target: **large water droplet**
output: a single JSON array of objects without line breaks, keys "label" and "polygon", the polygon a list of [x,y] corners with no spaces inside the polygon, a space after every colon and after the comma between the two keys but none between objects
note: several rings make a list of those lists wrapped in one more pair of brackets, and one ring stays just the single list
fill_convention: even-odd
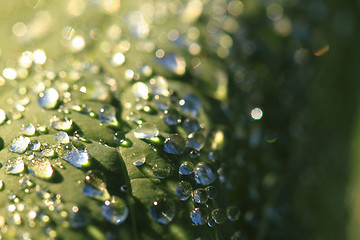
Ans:
[{"label": "large water droplet", "polygon": [[20,153],[20,154],[25,152],[30,142],[30,138],[21,136],[18,137],[14,139],[9,147],[9,151],[13,152]]},{"label": "large water droplet", "polygon": [[33,151],[37,151],[40,150],[41,146],[41,143],[39,141],[35,140],[33,140],[33,142],[32,140],[28,146],[29,150]]},{"label": "large water droplet", "polygon": [[182,127],[188,132],[195,132],[199,130],[200,128],[198,121],[196,119],[186,118],[182,123]]},{"label": "large water droplet", "polygon": [[171,154],[179,155],[183,153],[185,149],[185,142],[183,138],[180,135],[176,134],[171,134],[165,139],[164,146],[164,151]]},{"label": "large water droplet", "polygon": [[226,211],[227,217],[230,221],[235,221],[239,219],[240,215],[240,211],[238,207],[234,205],[227,207]]},{"label": "large water droplet", "polygon": [[209,213],[206,207],[198,207],[200,208],[196,208],[190,212],[190,217],[194,225],[198,226],[207,223],[209,215]]},{"label": "large water droplet", "polygon": [[227,217],[224,210],[217,208],[218,209],[214,209],[211,213],[211,215],[213,219],[217,224],[221,224],[225,222],[227,218]]},{"label": "large water droplet", "polygon": [[153,101],[159,110],[163,111],[168,110],[170,106],[170,102],[168,98],[169,97],[167,97],[160,95],[156,95],[153,100]]},{"label": "large water droplet", "polygon": [[80,91],[84,94],[82,94],[81,98],[85,100],[92,100],[105,101],[109,99],[110,97],[109,91],[109,87],[104,84],[101,80],[97,79],[90,79],[86,81],[86,82],[80,89]]},{"label": "large water droplet", "polygon": [[134,134],[136,138],[145,139],[150,139],[159,135],[159,131],[155,126],[154,124],[147,122],[144,123],[140,125],[135,129]]},{"label": "large water droplet", "polygon": [[161,162],[156,164],[152,167],[152,171],[155,176],[160,179],[163,179],[169,176],[170,176],[171,172],[171,167],[164,163],[162,163]]},{"label": "large water droplet", "polygon": [[149,90],[147,85],[141,82],[138,82],[134,84],[133,83],[132,90],[133,93],[136,99],[137,98],[147,99],[148,97]]},{"label": "large water droplet", "polygon": [[204,189],[207,191],[209,199],[215,199],[217,195],[217,191],[215,187],[211,186],[208,186]]},{"label": "large water droplet", "polygon": [[28,169],[31,174],[39,178],[44,179],[50,179],[53,175],[54,170],[53,169],[49,160],[44,159],[40,158],[38,158],[31,161],[30,162],[28,166]]},{"label": "large water droplet", "polygon": [[35,135],[36,131],[36,129],[34,125],[30,123],[31,124],[23,125],[20,132],[20,133],[26,136],[31,136]]},{"label": "large water droplet", "polygon": [[158,95],[167,96],[169,95],[168,84],[166,79],[162,76],[157,76],[151,79],[150,78],[149,84],[150,90],[153,95]]},{"label": "large water droplet", "polygon": [[208,195],[205,189],[199,188],[200,189],[195,189],[193,193],[193,201],[199,204],[201,204],[205,203],[208,199]]},{"label": "large water droplet", "polygon": [[57,130],[61,131],[65,131],[71,129],[72,125],[72,120],[67,118],[61,119],[55,116],[50,120],[50,122],[52,127]]},{"label": "large water droplet", "polygon": [[179,105],[182,111],[186,113],[190,114],[193,116],[197,116],[198,114],[199,109],[201,108],[202,104],[199,98],[192,94],[189,94],[179,101]]},{"label": "large water droplet", "polygon": [[84,180],[83,195],[89,197],[105,201],[106,200],[110,198],[110,196],[106,188],[105,178],[104,174],[99,171],[95,170],[91,170],[87,172],[87,173]]},{"label": "large water droplet", "polygon": [[175,54],[171,53],[169,54],[167,54],[161,57],[156,57],[156,61],[166,69],[178,75],[182,75],[185,73],[186,67],[186,63],[184,58]]},{"label": "large water droplet", "polygon": [[179,199],[179,200],[183,201],[187,200],[190,196],[192,192],[192,187],[190,183],[186,181],[182,181],[178,183],[176,187],[176,194],[178,195]]},{"label": "large water droplet", "polygon": [[216,180],[216,175],[210,167],[206,164],[202,162],[201,162],[196,165],[194,172],[196,182],[201,185],[206,186],[212,183]]},{"label": "large water droplet", "polygon": [[49,88],[39,94],[38,102],[41,107],[47,109],[52,109],[56,106],[58,102],[59,96],[58,91],[53,88]]},{"label": "large water droplet", "polygon": [[69,143],[70,140],[68,134],[66,132],[62,131],[59,132],[58,131],[55,137],[55,138],[58,142],[62,144],[66,144]]},{"label": "large water droplet", "polygon": [[170,201],[164,199],[160,199],[153,202],[150,206],[150,213],[153,219],[160,223],[164,224],[168,224],[172,221],[175,216],[176,210],[174,204]]},{"label": "large water droplet", "polygon": [[184,175],[190,175],[194,170],[194,166],[192,162],[186,161],[182,163],[179,168],[179,174]]},{"label": "large water droplet", "polygon": [[122,223],[126,220],[128,216],[129,210],[124,200],[118,197],[115,196],[110,199],[112,200],[106,200],[102,206],[102,213],[105,219],[111,223],[115,225],[118,225]]},{"label": "large water droplet", "polygon": [[163,120],[166,125],[170,126],[174,126],[180,123],[181,123],[181,116],[177,110],[175,109],[169,109],[164,111]]},{"label": "large water droplet", "polygon": [[74,166],[79,168],[85,166],[89,164],[90,155],[85,147],[80,145],[79,146],[75,146],[71,144],[67,144],[65,147],[65,154],[63,157],[64,161],[65,160]]},{"label": "large water droplet", "polygon": [[0,124],[2,124],[6,119],[6,114],[4,110],[0,109]]},{"label": "large water droplet", "polygon": [[133,157],[132,155],[133,161],[133,165],[137,166],[141,166],[146,162],[146,158],[145,154],[142,153],[138,154],[133,153]]},{"label": "large water droplet", "polygon": [[23,172],[25,168],[25,165],[23,159],[20,157],[17,158],[9,159],[5,165],[4,168],[6,173],[9,174],[18,174]]},{"label": "large water droplet", "polygon": [[77,229],[78,228],[82,228],[86,226],[90,223],[91,219],[89,212],[76,206],[73,206],[69,212],[69,220],[71,228]]},{"label": "large water droplet", "polygon": [[116,111],[114,107],[107,105],[102,107],[101,107],[99,111],[99,117],[100,121],[113,125],[117,125],[118,123],[117,119],[116,118]]},{"label": "large water droplet", "polygon": [[204,147],[205,143],[205,137],[203,132],[199,131],[198,132],[194,132],[189,134],[186,143],[186,147],[194,149],[198,151],[199,151]]}]

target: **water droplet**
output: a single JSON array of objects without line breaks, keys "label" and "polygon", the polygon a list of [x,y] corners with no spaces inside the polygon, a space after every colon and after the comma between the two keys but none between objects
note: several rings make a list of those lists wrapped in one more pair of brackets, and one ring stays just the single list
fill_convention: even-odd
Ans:
[{"label": "water droplet", "polygon": [[162,111],[168,110],[170,106],[170,102],[168,98],[169,97],[167,97],[160,95],[156,95],[153,100],[158,109]]},{"label": "water droplet", "polygon": [[160,95],[165,96],[165,97],[169,95],[168,84],[167,80],[162,76],[157,76],[149,80],[149,84],[150,82],[149,88],[150,86],[150,92],[154,95]]},{"label": "water droplet", "polygon": [[209,213],[206,207],[198,207],[200,208],[196,208],[190,212],[190,217],[194,225],[198,226],[207,223],[209,215]]},{"label": "water droplet", "polygon": [[41,107],[45,109],[51,109],[55,108],[58,102],[59,96],[58,91],[53,88],[49,88],[39,94],[38,102]]},{"label": "water droplet", "polygon": [[191,150],[189,154],[190,158],[193,159],[198,158],[200,156],[200,152],[196,150]]},{"label": "water droplet", "polygon": [[218,224],[222,224],[226,221],[227,217],[224,210],[217,208],[218,209],[214,209],[211,213],[211,215],[214,221]]},{"label": "water droplet", "polygon": [[114,107],[106,105],[101,108],[100,107],[99,113],[99,117],[100,121],[113,125],[117,125],[118,123],[117,119],[116,118],[116,111]]},{"label": "water droplet", "polygon": [[163,179],[167,177],[171,174],[171,167],[164,163],[157,163],[152,167],[152,171],[155,176],[160,179]]},{"label": "water droplet", "polygon": [[208,195],[205,189],[199,188],[200,189],[195,189],[193,193],[193,201],[199,204],[201,204],[205,203],[208,199]]},{"label": "water droplet", "polygon": [[55,156],[55,152],[54,149],[50,148],[46,148],[42,150],[40,154],[42,155],[40,156],[48,157],[50,158]]},{"label": "water droplet", "polygon": [[190,183],[186,181],[182,181],[178,183],[176,187],[176,193],[181,201],[183,201],[187,200],[190,196],[192,192],[192,187]]},{"label": "water droplet", "polygon": [[72,120],[67,118],[61,119],[55,116],[50,120],[50,122],[52,127],[57,130],[62,131],[70,130],[72,126]]},{"label": "water droplet", "polygon": [[5,188],[5,184],[4,184],[3,180],[0,180],[0,191],[1,191]]},{"label": "water droplet", "polygon": [[2,124],[6,119],[6,114],[4,110],[0,109],[0,124]]},{"label": "water droplet", "polygon": [[55,138],[58,142],[62,144],[66,144],[69,143],[70,140],[68,134],[66,132],[62,131],[59,132],[58,131],[55,137]]},{"label": "water droplet", "polygon": [[139,98],[146,99],[148,98],[149,89],[148,89],[147,85],[141,82],[136,82],[138,83],[133,84],[132,89],[133,95],[134,93],[135,98]]},{"label": "water droplet", "polygon": [[145,139],[150,139],[159,135],[159,131],[158,130],[155,126],[154,124],[147,122],[144,123],[138,126],[134,132],[134,134],[136,138]]},{"label": "water droplet", "polygon": [[156,61],[166,69],[178,75],[182,75],[185,73],[186,69],[186,63],[184,58],[175,54],[171,53],[163,56],[158,56],[156,57]]},{"label": "water droplet", "polygon": [[211,227],[215,227],[216,226],[216,222],[212,219],[214,218],[208,218],[208,226]]},{"label": "water droplet", "polygon": [[30,123],[31,124],[23,125],[20,132],[20,133],[26,136],[31,136],[35,135],[36,131],[36,129],[34,125]]},{"label": "water droplet", "polygon": [[23,172],[25,168],[25,165],[22,158],[20,157],[17,158],[9,159],[5,165],[4,168],[6,173],[9,174],[18,174]]},{"label": "water droplet", "polygon": [[174,126],[180,123],[181,123],[181,116],[177,110],[175,109],[169,109],[164,111],[163,120],[166,125],[170,126]]},{"label": "water droplet", "polygon": [[40,142],[36,140],[32,140],[28,146],[29,150],[34,151],[39,151],[41,147],[41,143]]},{"label": "water droplet", "polygon": [[196,119],[186,118],[182,123],[182,127],[188,132],[195,132],[199,130],[200,128],[198,121]]},{"label": "water droplet", "polygon": [[40,158],[30,161],[29,166],[28,164],[28,169],[31,174],[39,178],[44,179],[50,179],[53,175],[54,170],[53,169],[50,162],[48,160]]},{"label": "water droplet", "polygon": [[110,198],[110,196],[106,188],[105,177],[103,173],[99,171],[95,170],[91,170],[87,172],[87,173],[84,180],[83,194],[84,196],[94,198],[100,200],[106,200]]},{"label": "water droplet", "polygon": [[215,199],[217,195],[217,191],[215,187],[211,186],[208,186],[204,189],[207,191],[209,199]]},{"label": "water droplet", "polygon": [[174,204],[170,201],[164,199],[160,199],[153,202],[150,206],[150,213],[153,219],[162,224],[168,224],[174,219],[176,211]]},{"label": "water droplet", "polygon": [[137,154],[133,153],[133,157],[134,161],[133,160],[133,165],[138,166],[142,166],[146,161],[145,153],[144,155],[143,153]]},{"label": "water droplet", "polygon": [[240,215],[240,211],[238,207],[234,205],[227,207],[226,211],[227,217],[230,221],[235,221],[239,219]]},{"label": "water droplet", "polygon": [[80,145],[76,146],[75,146],[71,144],[67,144],[66,146],[65,144],[65,154],[63,157],[63,159],[70,163],[72,165],[79,168],[85,166],[89,164],[90,155],[85,147]]},{"label": "water droplet", "polygon": [[179,103],[180,109],[184,112],[192,115],[193,116],[197,116],[198,114],[199,109],[201,108],[202,104],[199,98],[192,94],[189,94],[179,101]]},{"label": "water droplet", "polygon": [[21,136],[18,137],[14,139],[9,147],[9,151],[13,152],[20,153],[20,154],[25,152],[30,142],[30,138]]},{"label": "water droplet", "polygon": [[[102,102],[106,101],[110,98],[109,89],[109,87],[102,81],[98,79],[101,78],[97,76],[95,77],[87,80],[84,85],[80,88],[80,92],[82,92],[81,99],[88,100],[93,100],[102,101]],[[86,108],[86,106],[85,105],[81,110],[85,112],[83,113],[90,112]]]},{"label": "water droplet", "polygon": [[230,240],[248,240],[248,239],[245,234],[239,231],[235,232],[231,237]]},{"label": "water droplet", "polygon": [[179,174],[184,175],[190,175],[194,170],[194,166],[192,162],[186,161],[182,163],[179,168]]},{"label": "water droplet", "polygon": [[204,147],[205,143],[205,137],[203,133],[199,131],[198,132],[194,132],[189,134],[186,143],[186,147],[194,149],[198,151],[199,151]]},{"label": "water droplet", "polygon": [[70,209],[69,214],[69,220],[71,228],[77,229],[78,228],[82,228],[86,226],[90,223],[91,219],[91,217],[89,213],[84,209],[82,209],[76,206],[74,206]]},{"label": "water droplet", "polygon": [[110,200],[106,200],[104,204],[102,206],[102,213],[105,219],[111,223],[115,225],[118,225],[122,223],[126,220],[128,216],[129,210],[124,200],[118,197],[114,196]]},{"label": "water droplet", "polygon": [[180,135],[176,134],[171,134],[165,139],[164,146],[164,151],[171,154],[179,155],[183,153],[185,149],[185,142],[183,138]]},{"label": "water droplet", "polygon": [[131,121],[139,125],[143,123],[142,122],[141,117],[139,112],[130,112],[130,114],[125,118],[129,121]]},{"label": "water droplet", "polygon": [[196,165],[194,172],[195,177],[195,181],[199,184],[206,186],[212,183],[216,180],[216,176],[212,169],[205,163],[201,162]]}]

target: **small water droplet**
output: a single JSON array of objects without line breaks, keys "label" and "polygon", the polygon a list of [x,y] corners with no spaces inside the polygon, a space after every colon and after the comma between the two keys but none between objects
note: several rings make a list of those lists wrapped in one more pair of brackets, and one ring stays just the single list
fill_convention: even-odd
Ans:
[{"label": "small water droplet", "polygon": [[192,174],[194,170],[194,166],[192,162],[186,161],[182,163],[179,168],[179,174],[184,175],[188,175]]},{"label": "small water droplet", "polygon": [[171,172],[171,170],[170,166],[169,166],[164,163],[157,163],[152,167],[152,171],[155,176],[160,179],[164,179],[169,176],[170,176]]},{"label": "small water droplet", "polygon": [[190,217],[194,225],[198,226],[207,223],[209,215],[209,213],[206,207],[198,207],[200,208],[196,208],[190,212]]},{"label": "small water droplet", "polygon": [[148,97],[149,90],[147,85],[141,82],[138,82],[134,84],[133,83],[132,90],[133,93],[136,99],[137,98],[147,99]]},{"label": "small water droplet", "polygon": [[95,170],[91,170],[87,172],[87,173],[84,180],[83,194],[84,196],[94,198],[100,200],[105,200],[110,198],[110,196],[106,188],[105,177],[103,173],[99,171]]},{"label": "small water droplet", "polygon": [[42,150],[40,154],[41,154],[41,156],[47,157],[51,158],[55,156],[55,152],[54,149],[50,148],[46,148]]},{"label": "small water droplet", "polygon": [[59,96],[59,95],[58,91],[53,88],[49,88],[39,94],[38,102],[41,107],[45,109],[51,109],[55,108],[58,102]]},{"label": "small water droplet", "polygon": [[28,146],[30,142],[30,138],[21,136],[18,137],[14,139],[9,147],[9,151],[17,153],[24,153],[28,147]]},{"label": "small water droplet", "polygon": [[207,191],[209,199],[215,199],[217,195],[217,191],[215,187],[211,186],[208,186],[204,189]]},{"label": "small water droplet", "polygon": [[168,224],[174,219],[176,211],[175,206],[172,202],[165,199],[161,199],[154,201],[150,206],[150,213],[153,219],[162,224]]},{"label": "small water droplet", "polygon": [[186,143],[186,147],[194,149],[198,151],[199,151],[204,147],[205,143],[205,138],[204,133],[203,133],[199,131],[198,132],[194,132],[189,134]]},{"label": "small water droplet", "polygon": [[29,150],[34,151],[39,151],[41,147],[41,143],[40,142],[36,140],[32,140],[28,146]]},{"label": "small water droplet", "polygon": [[216,222],[212,219],[214,218],[208,218],[208,225],[209,227],[213,227],[216,226]]},{"label": "small water droplet", "polygon": [[185,73],[186,67],[186,63],[184,58],[175,54],[171,53],[163,56],[158,56],[156,57],[156,61],[166,69],[178,75],[182,75]]},{"label": "small water droplet", "polygon": [[189,114],[193,116],[197,116],[200,108],[201,108],[202,104],[202,103],[199,98],[192,94],[189,94],[179,101],[179,103],[180,109],[184,112]]},{"label": "small water droplet", "polygon": [[0,109],[0,126],[6,119],[6,114],[4,110]]},{"label": "small water droplet", "polygon": [[178,195],[179,199],[179,200],[183,201],[187,200],[190,196],[192,192],[192,187],[190,183],[186,181],[182,181],[178,183],[176,187],[176,194]]},{"label": "small water droplet", "polygon": [[25,168],[25,165],[22,158],[20,157],[17,158],[9,159],[5,165],[4,168],[6,173],[9,174],[18,174],[23,172]]},{"label": "small water droplet", "polygon": [[227,218],[231,221],[235,221],[239,219],[240,215],[240,211],[238,207],[234,205],[230,206],[228,206],[226,210]]},{"label": "small water droplet", "polygon": [[68,134],[66,132],[62,131],[58,132],[57,131],[55,138],[60,144],[65,144],[69,143],[70,140]]},{"label": "small water droplet", "polygon": [[195,189],[193,193],[193,201],[199,204],[203,204],[204,203],[208,200],[208,195],[205,189],[199,188],[197,189]]},{"label": "small water droplet", "polygon": [[0,180],[0,191],[1,191],[5,188],[5,184],[4,184],[3,180]]},{"label": "small water droplet", "polygon": [[160,95],[165,96],[165,97],[169,95],[168,84],[167,80],[162,76],[157,76],[153,78],[149,81],[150,92],[154,95]]},{"label": "small water droplet", "polygon": [[158,109],[162,111],[168,110],[170,106],[170,102],[168,98],[169,97],[167,97],[160,95],[156,95],[153,100]]},{"label": "small water droplet", "polygon": [[100,121],[113,125],[117,125],[118,123],[117,119],[116,118],[116,111],[114,107],[107,105],[102,107],[101,107],[99,111],[99,117]]},{"label": "small water droplet", "polygon": [[183,153],[185,149],[185,141],[180,135],[176,134],[171,134],[165,139],[164,146],[164,151],[171,154],[179,155]]},{"label": "small water droplet", "polygon": [[216,180],[216,175],[213,171],[206,163],[201,162],[196,165],[194,172],[195,177],[195,181],[199,184],[206,186],[212,183]]},{"label": "small water droplet", "polygon": [[177,110],[175,109],[169,109],[164,111],[163,120],[166,125],[170,126],[174,126],[180,123],[181,123],[181,116]]},{"label": "small water droplet", "polygon": [[136,138],[145,139],[150,139],[159,135],[159,131],[158,130],[153,123],[146,122],[140,125],[135,129],[134,134]]},{"label": "small water droplet", "polygon": [[133,165],[138,166],[142,166],[146,161],[145,153],[144,155],[143,153],[137,154],[133,153],[133,156],[132,156],[134,160],[133,163]]},{"label": "small water droplet", "polygon": [[31,124],[23,125],[20,132],[20,133],[26,136],[31,136],[35,135],[36,131],[36,129],[34,125],[30,123]]},{"label": "small water droplet", "polygon": [[195,159],[199,157],[200,157],[200,152],[196,150],[191,150],[189,154],[189,156],[191,159]]},{"label": "small water droplet", "polygon": [[70,210],[68,215],[71,228],[77,229],[78,228],[82,228],[86,226],[90,223],[91,219],[91,217],[89,213],[84,209],[82,209],[76,206],[73,206]]},{"label": "small water droplet", "polygon": [[226,221],[227,217],[225,211],[221,209],[217,208],[218,209],[214,209],[211,213],[211,215],[214,221],[218,224],[222,224]]},{"label": "small water droplet", "polygon": [[114,196],[110,200],[106,200],[102,206],[102,213],[105,219],[111,223],[115,225],[118,225],[122,223],[126,220],[128,216],[129,210],[124,200],[118,197]]},{"label": "small water droplet", "polygon": [[199,130],[200,128],[198,121],[196,119],[186,118],[182,123],[182,127],[188,132],[195,132]]},{"label": "small water droplet", "polygon": [[30,161],[29,166],[28,164],[28,169],[31,174],[39,178],[44,179],[50,179],[53,175],[54,170],[53,169],[50,162],[48,160],[40,158],[37,158],[37,159]]},{"label": "small water droplet", "polygon": [[66,131],[71,129],[72,125],[72,120],[67,118],[61,119],[55,116],[50,120],[50,122],[52,127],[57,130],[62,131]]},{"label": "small water droplet", "polygon": [[78,144],[79,145],[75,146],[72,144],[68,144],[66,145],[65,146],[65,154],[63,157],[63,159],[70,163],[72,165],[76,167],[80,168],[89,164],[90,156],[90,155],[85,147]]}]

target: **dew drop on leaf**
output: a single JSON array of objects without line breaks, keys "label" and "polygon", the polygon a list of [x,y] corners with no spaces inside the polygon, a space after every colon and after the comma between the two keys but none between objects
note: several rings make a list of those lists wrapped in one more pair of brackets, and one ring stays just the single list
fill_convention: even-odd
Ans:
[{"label": "dew drop on leaf", "polygon": [[227,207],[226,211],[227,217],[230,221],[235,221],[239,219],[240,215],[240,211],[238,207],[234,205]]},{"label": "dew drop on leaf", "polygon": [[171,154],[178,155],[182,154],[184,152],[185,148],[185,141],[180,135],[176,134],[171,134],[165,139],[164,146],[164,151]]},{"label": "dew drop on leaf", "polygon": [[166,69],[178,75],[182,75],[185,73],[186,69],[186,63],[184,58],[175,54],[171,53],[163,56],[157,56],[156,59],[157,62]]},{"label": "dew drop on leaf", "polygon": [[165,110],[164,113],[163,120],[166,125],[170,126],[174,126],[180,123],[181,123],[181,116],[177,110],[175,109],[167,109],[169,110]]},{"label": "dew drop on leaf", "polygon": [[4,110],[0,109],[0,124],[2,124],[6,119],[6,115]]},{"label": "dew drop on leaf", "polygon": [[164,199],[160,199],[155,201],[150,205],[150,213],[153,219],[162,224],[168,224],[174,219],[176,211],[175,206],[171,201]]},{"label": "dew drop on leaf", "polygon": [[90,223],[91,219],[89,212],[76,206],[74,206],[70,209],[69,214],[69,216],[68,216],[70,224],[70,227],[75,229],[80,228],[82,228],[86,226]]},{"label": "dew drop on leaf", "polygon": [[106,106],[101,107],[99,111],[98,118],[99,116],[100,121],[113,125],[117,125],[118,123],[117,119],[116,118],[116,111],[114,107],[108,105],[104,105]]},{"label": "dew drop on leaf", "polygon": [[36,131],[36,129],[34,125],[30,123],[31,124],[23,125],[20,132],[20,133],[26,136],[31,136],[35,135]]},{"label": "dew drop on leaf", "polygon": [[186,161],[182,163],[179,168],[179,174],[184,175],[188,175],[192,174],[194,170],[194,166],[192,162]]},{"label": "dew drop on leaf", "polygon": [[197,164],[194,171],[195,181],[199,184],[206,186],[212,183],[216,180],[216,176],[212,169],[206,164],[202,162],[201,162]]},{"label": "dew drop on leaf", "polygon": [[110,200],[106,200],[102,206],[102,214],[106,220],[115,225],[118,225],[122,223],[126,220],[128,216],[129,210],[124,200],[119,197],[113,196]]},{"label": "dew drop on leaf", "polygon": [[138,126],[137,127],[134,132],[135,137],[137,138],[144,139],[150,139],[159,135],[159,131],[155,126],[154,124],[147,122],[144,123]]},{"label": "dew drop on leaf", "polygon": [[25,165],[23,159],[20,157],[17,158],[9,159],[5,165],[4,168],[6,173],[9,174],[18,174],[23,172],[25,168]]},{"label": "dew drop on leaf", "polygon": [[205,189],[199,188],[200,189],[195,189],[193,193],[193,201],[199,204],[201,204],[205,203],[208,199],[208,195]]},{"label": "dew drop on leaf", "polygon": [[133,92],[135,98],[138,98],[147,99],[148,97],[149,90],[147,85],[141,82],[136,82],[138,83],[133,84],[132,88],[132,92]]},{"label": "dew drop on leaf", "polygon": [[179,199],[179,200],[183,201],[187,200],[190,196],[192,192],[192,187],[190,183],[186,181],[182,181],[178,183],[176,187],[176,194],[178,195]]},{"label": "dew drop on leaf", "polygon": [[209,213],[206,207],[198,207],[200,208],[196,208],[190,212],[190,217],[194,225],[198,226],[207,223],[209,215]]},{"label": "dew drop on leaf", "polygon": [[36,140],[32,140],[28,146],[29,150],[34,151],[39,151],[41,147],[41,143],[40,142]]},{"label": "dew drop on leaf", "polygon": [[61,119],[57,117],[54,116],[50,121],[52,127],[57,130],[62,131],[70,130],[72,126],[72,120],[67,118]]},{"label": "dew drop on leaf", "polygon": [[197,116],[200,108],[201,108],[202,104],[199,98],[192,94],[189,94],[179,101],[179,103],[180,109],[184,112],[193,116]]},{"label": "dew drop on leaf", "polygon": [[55,138],[60,144],[65,144],[69,143],[70,140],[69,137],[67,133],[63,131],[60,131],[56,133]]},{"label": "dew drop on leaf", "polygon": [[59,96],[59,94],[57,90],[53,88],[49,88],[39,94],[38,102],[41,107],[45,109],[51,109],[55,108],[58,102]]},{"label": "dew drop on leaf", "polygon": [[110,198],[110,196],[106,188],[105,177],[103,173],[99,171],[95,170],[91,170],[86,173],[86,175],[84,181],[83,194],[84,196],[101,200],[105,200]]},{"label": "dew drop on leaf", "polygon": [[157,76],[151,79],[150,78],[149,85],[151,94],[156,95],[161,95],[166,97],[169,95],[168,84],[167,80],[162,76]]},{"label": "dew drop on leaf", "polygon": [[14,139],[9,147],[9,151],[17,153],[24,153],[28,147],[28,146],[30,142],[30,138],[21,136],[18,137]]},{"label": "dew drop on leaf", "polygon": [[198,121],[195,119],[190,118],[187,118],[182,122],[182,126],[185,131],[190,132],[195,132],[199,130],[200,128]]},{"label": "dew drop on leaf", "polygon": [[40,158],[39,158],[32,160],[28,165],[28,169],[30,173],[36,177],[43,179],[50,179],[53,175],[54,171],[49,160],[44,159]]},{"label": "dew drop on leaf", "polygon": [[161,163],[157,163],[152,167],[152,171],[155,176],[160,179],[164,179],[171,175],[171,168],[167,164]]},{"label": "dew drop on leaf", "polygon": [[227,218],[225,211],[221,209],[217,208],[218,209],[214,209],[211,213],[211,216],[214,221],[218,224],[221,224],[225,222]]},{"label": "dew drop on leaf", "polygon": [[137,166],[141,166],[146,162],[146,158],[145,154],[142,153],[138,154],[133,153],[133,157],[132,155],[133,161],[133,165]]},{"label": "dew drop on leaf", "polygon": [[215,187],[211,186],[208,186],[204,189],[207,191],[209,199],[215,199],[217,195],[217,191]]},{"label": "dew drop on leaf", "polygon": [[65,151],[65,155],[64,153],[63,159],[70,163],[72,165],[76,167],[80,168],[89,164],[90,155],[89,154],[86,148],[82,146],[78,147],[71,144],[67,144],[64,149]]},{"label": "dew drop on leaf", "polygon": [[204,147],[205,143],[205,138],[204,134],[200,131],[196,132],[194,132],[189,134],[186,143],[186,147],[199,151]]}]

